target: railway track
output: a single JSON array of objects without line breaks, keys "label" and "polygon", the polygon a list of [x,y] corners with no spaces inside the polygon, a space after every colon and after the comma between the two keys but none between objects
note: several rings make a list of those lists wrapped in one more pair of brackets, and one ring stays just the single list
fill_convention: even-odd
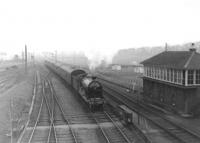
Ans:
[{"label": "railway track", "polygon": [[200,136],[195,133],[192,132],[182,126],[178,125],[179,124],[174,123],[163,116],[161,115],[163,114],[159,114],[154,111],[141,102],[139,102],[129,97],[124,95],[116,90],[116,88],[114,88],[108,85],[109,84],[104,84],[104,91],[105,93],[113,98],[119,102],[126,105],[138,114],[139,114],[150,121],[155,125],[160,128],[170,136],[174,138],[177,142],[186,143],[190,142],[191,143],[199,143],[200,141]]},{"label": "railway track", "polygon": [[54,102],[55,108],[57,104],[58,109],[57,107],[58,110],[59,108],[60,114],[56,109],[54,113],[55,113],[54,115],[59,113],[59,115],[62,115],[60,116],[55,116],[57,117],[54,116],[55,121],[55,125],[56,123],[58,126],[58,121],[60,125],[60,121],[64,121],[64,122],[68,127],[68,131],[66,132],[65,130],[65,133],[61,132],[59,132],[59,131],[55,129],[56,134],[57,138],[57,139],[60,143],[60,141],[64,142],[63,141],[75,143],[78,143],[78,140],[74,131],[69,121],[66,117],[64,113],[64,111],[58,100],[58,97],[57,97],[53,88],[53,86],[51,82],[49,80],[48,83],[50,87],[51,93],[53,97],[52,98]]},{"label": "railway track", "polygon": [[0,80],[0,84],[5,82],[5,81],[9,80],[9,77],[5,77]]},{"label": "railway track", "polygon": [[24,143],[41,142],[49,142],[50,140],[50,135],[52,131],[52,123],[50,119],[51,115],[51,114],[48,102],[46,98],[47,98],[45,94],[45,88],[43,83],[41,81],[41,84],[36,86],[40,86],[42,91],[41,90],[42,94],[41,98],[36,100],[41,100],[39,107],[39,109],[37,113],[36,114],[37,109],[33,109],[36,110],[32,113],[37,115],[36,119],[33,118],[29,123],[28,128],[26,131],[26,135],[18,142]]},{"label": "railway track", "polygon": [[[90,132],[93,137],[96,133],[97,138],[95,137],[94,139],[99,139],[94,142],[99,142],[113,143],[117,142],[124,143],[128,143],[133,142],[133,139],[130,139],[130,136],[127,137],[127,135],[123,128],[123,127],[118,118],[112,113],[106,111],[104,112],[94,113],[89,111],[85,113],[85,111],[81,114],[73,112],[70,115],[66,110],[63,102],[62,96],[58,96],[55,91],[54,86],[50,78],[46,74],[42,75],[40,73],[41,77],[37,79],[37,85],[34,85],[38,88],[35,91],[37,96],[35,100],[37,104],[34,104],[32,111],[31,119],[26,128],[25,133],[22,137],[18,143],[24,143],[45,142],[49,143],[52,142],[59,143],[64,142],[71,143],[88,142],[90,138]],[[85,135],[81,130],[88,132]]]},{"label": "railway track", "polygon": [[[88,107],[88,112],[90,113],[84,114],[65,114],[61,104],[58,104],[58,105],[62,112],[63,116],[63,117],[67,122],[69,126],[71,126],[79,124],[86,125],[91,124],[95,125],[96,123],[96,126],[100,131],[102,135],[102,136],[107,143],[118,143],[116,142],[123,143],[129,143],[133,142],[129,140],[126,136],[124,132],[120,128],[115,122],[119,122],[119,121],[115,115],[107,112],[92,113]],[[79,134],[77,131],[74,136],[74,139],[75,137],[78,143]],[[57,104],[58,103],[59,103],[57,96],[55,96]],[[61,121],[61,119],[56,119],[57,121]],[[73,126],[72,128],[72,133],[73,131]]]},{"label": "railway track", "polygon": [[[57,98],[52,91],[52,88],[50,82],[46,80],[44,80],[42,85],[42,89],[43,95],[40,106],[37,116],[37,118],[33,126],[33,122],[30,122],[29,127],[29,128],[32,127],[30,132],[28,133],[31,134],[27,136],[20,142],[27,143],[42,142],[46,142],[48,143],[53,142],[57,143],[62,142],[76,143],[78,142],[76,138],[75,134],[72,129],[71,126],[68,121],[64,116],[62,108],[57,101]],[[63,129],[59,129],[58,125],[62,125]]]},{"label": "railway track", "polygon": [[10,76],[5,76],[1,78],[0,76],[0,88],[2,88],[6,86],[8,86],[9,82],[11,85],[12,81],[14,84],[15,79],[17,78],[16,75],[8,75]]},{"label": "railway track", "polygon": [[53,142],[57,143],[58,142],[57,140],[57,136],[55,128],[54,119],[54,115],[55,103],[53,98],[53,94],[51,93],[51,89],[48,84],[47,80],[44,80],[43,87],[44,87],[43,90],[43,97],[45,100],[45,101],[47,108],[49,117],[48,120],[49,122],[50,120],[49,129],[47,140],[47,143]]},{"label": "railway track", "polygon": [[8,82],[9,80],[7,77],[6,79],[2,79],[0,82],[0,88],[3,88],[6,84],[7,80]]},{"label": "railway track", "polygon": [[[130,139],[128,139],[126,135],[120,128],[117,124],[115,120],[113,120],[113,118],[110,114],[105,111],[104,112],[99,114],[99,113],[94,114],[94,116],[93,117],[96,122],[101,130],[103,135],[108,143],[118,143],[116,142],[123,143],[131,143]],[[106,127],[106,122],[108,122],[112,123],[112,126],[109,128]],[[102,119],[102,114],[104,115]],[[107,120],[109,121],[106,121]]]},{"label": "railway track", "polygon": [[41,131],[39,127],[42,121],[43,124],[44,120],[43,122],[44,115],[41,120],[42,110],[46,109],[45,108],[44,98],[42,98],[42,102],[41,103],[40,108],[37,119],[34,126],[32,130],[29,138],[27,138],[27,140],[25,142],[27,141],[27,143],[36,142],[40,142],[38,141],[43,142],[44,142],[48,139],[46,139],[48,135],[47,132],[47,130],[50,128],[43,128],[43,134]]}]

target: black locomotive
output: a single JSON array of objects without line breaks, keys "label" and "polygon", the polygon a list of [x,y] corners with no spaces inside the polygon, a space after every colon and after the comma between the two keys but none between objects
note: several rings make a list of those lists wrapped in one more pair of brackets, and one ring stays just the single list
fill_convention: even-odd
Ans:
[{"label": "black locomotive", "polygon": [[51,70],[57,74],[63,79],[76,90],[83,100],[84,100],[91,110],[96,110],[103,109],[104,101],[103,94],[102,96],[103,89],[101,83],[98,82],[95,77],[87,74],[86,71],[85,71],[81,69],[77,69],[73,67],[59,63],[55,63],[47,61],[45,61],[46,66],[51,69]]}]

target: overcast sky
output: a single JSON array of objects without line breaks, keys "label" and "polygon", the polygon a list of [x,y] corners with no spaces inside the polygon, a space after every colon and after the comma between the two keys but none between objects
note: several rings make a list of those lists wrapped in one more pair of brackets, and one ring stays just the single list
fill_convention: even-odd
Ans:
[{"label": "overcast sky", "polygon": [[170,44],[182,44],[188,42],[200,41],[200,4],[199,0],[118,0],[52,0],[0,0],[0,52],[4,51],[12,53],[17,52],[21,52],[26,42],[30,50],[40,51],[44,50],[53,51],[57,50],[70,52],[75,51],[84,51],[90,56],[98,53],[109,56],[116,52],[119,49],[146,46],[162,46],[166,42]]}]

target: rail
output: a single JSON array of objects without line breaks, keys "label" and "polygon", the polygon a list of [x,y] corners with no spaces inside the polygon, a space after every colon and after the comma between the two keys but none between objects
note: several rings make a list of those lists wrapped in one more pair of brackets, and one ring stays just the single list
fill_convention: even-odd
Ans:
[{"label": "rail", "polygon": [[26,124],[25,125],[25,126],[19,138],[18,139],[17,143],[20,143],[22,139],[23,138],[27,128],[30,121],[30,116],[32,112],[34,103],[35,103],[36,94],[37,88],[37,73],[35,72],[34,80],[33,93],[31,105],[29,111],[29,118]]},{"label": "rail", "polygon": [[35,132],[37,126],[40,116],[43,104],[44,104],[44,100],[42,97],[42,99],[39,110],[37,118],[33,129],[31,133],[31,135],[29,139],[28,143],[32,143],[31,142],[33,138],[33,136]]},{"label": "rail", "polygon": [[[52,128],[53,128],[55,140],[56,140],[56,143],[58,142],[57,138],[56,133],[54,122],[54,116],[53,112],[54,108],[54,100],[51,101],[53,101],[51,110],[50,107],[48,104],[47,98],[45,94],[44,88],[43,89],[43,96],[45,100],[46,105],[47,105],[48,112],[50,117],[50,127],[48,136],[47,141],[47,143],[48,143],[52,142],[50,141],[51,131],[52,133]],[[45,81],[44,79],[43,88],[45,83]],[[53,96],[53,94],[50,95]]]},{"label": "rail", "polygon": [[[100,124],[91,111],[87,105],[86,107],[88,108],[88,112],[89,110],[92,117],[98,126],[102,133],[102,134],[106,140],[107,143],[111,143],[113,141],[111,140],[110,140],[108,136],[105,132],[105,131],[101,126]],[[105,112],[104,113],[111,121],[120,133],[120,135],[121,133],[123,137],[127,143],[131,143],[124,133],[120,130],[122,129],[118,129],[120,128],[118,127],[117,126],[112,119],[108,114],[109,113]]]},{"label": "rail", "polygon": [[70,125],[68,120],[65,116],[65,114],[60,104],[59,103],[58,99],[55,93],[52,83],[49,81],[48,80],[50,87],[51,91],[59,108],[62,114],[63,118],[67,124],[69,128],[75,142],[76,143],[78,143],[76,136],[71,126]]},{"label": "rail", "polygon": [[105,114],[111,121],[117,129],[122,135],[126,141],[127,143],[131,143],[131,142],[124,133],[119,127],[113,120],[111,116],[109,114],[109,112],[108,114],[105,110],[104,112]]},{"label": "rail", "polygon": [[[139,132],[139,136],[143,138],[143,140],[147,143],[152,143],[152,141],[148,138],[150,137],[148,137],[142,132],[140,128],[134,125],[133,125],[138,131]],[[105,79],[99,78],[99,79],[109,83],[112,84],[119,86],[123,88],[127,88],[126,87],[120,84],[115,83],[107,80]],[[105,86],[105,85],[104,84],[104,86]],[[104,91],[105,93],[105,90]]]},{"label": "rail", "polygon": [[[175,138],[181,142],[185,143],[187,142],[173,133],[168,129],[164,127],[150,118],[148,116],[141,112],[138,112],[138,109],[137,110],[131,106],[132,105],[130,104],[134,102],[137,106],[141,106],[137,108],[142,108],[141,107],[149,112],[153,113],[153,111],[148,109],[149,108],[144,108],[139,102],[132,99],[130,99],[130,97],[125,96],[117,91],[113,89],[108,86],[106,86],[106,88],[119,95],[123,97],[123,99],[122,101],[122,99],[111,94],[107,91],[106,91],[104,87],[104,92],[105,92],[110,95],[117,99],[124,104],[125,104],[130,108],[147,119],[162,129]],[[158,116],[164,120],[168,122],[177,128],[194,137],[198,139],[199,141],[200,139],[200,137],[197,135],[178,125],[170,121],[165,118],[163,118],[163,116],[156,114]],[[125,99],[130,102],[130,103],[127,103],[124,99]],[[105,88],[105,85],[104,86]],[[155,113],[154,114],[155,116]]]},{"label": "rail", "polygon": [[100,129],[103,135],[106,140],[107,143],[111,143],[111,142],[108,138],[104,130],[103,129],[100,125],[100,124],[94,116],[92,115],[93,118]]}]

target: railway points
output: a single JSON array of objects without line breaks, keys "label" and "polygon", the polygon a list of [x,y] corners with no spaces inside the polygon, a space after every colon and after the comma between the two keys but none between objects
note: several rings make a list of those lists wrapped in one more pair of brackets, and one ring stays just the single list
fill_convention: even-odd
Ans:
[{"label": "railway points", "polygon": [[[131,93],[127,93],[125,87],[118,87],[120,86],[107,81],[98,79],[103,86],[103,90],[107,103],[105,103],[103,112],[102,110],[93,111],[80,96],[78,92],[68,83],[43,65],[38,65],[38,70],[35,75],[35,81],[33,93],[35,94],[30,120],[24,130],[24,134],[18,142],[18,143],[27,142],[37,142],[41,141],[50,142],[90,142],[94,143],[105,142],[146,142],[148,143],[165,141],[168,142],[199,142],[198,136],[192,132],[172,122],[172,123],[167,119],[165,119],[161,113],[152,109],[136,97],[137,98],[132,97]],[[116,109],[118,105],[124,105],[131,109],[133,120],[132,118],[133,125],[129,125],[116,114]],[[106,105],[112,100],[115,104],[114,108]]]},{"label": "railway points", "polygon": [[180,142],[199,142],[199,136],[195,133],[194,133],[183,127],[172,122],[173,121],[168,120],[163,116],[162,116],[151,109],[141,102],[138,103],[138,101],[133,99],[126,95],[126,96],[118,91],[116,87],[115,88],[109,85],[104,84],[104,91],[108,94],[114,98],[118,100],[118,102],[120,102],[128,106],[138,114],[142,115],[141,116],[146,118],[156,125],[163,129],[166,132],[175,138]]},{"label": "railway points", "polygon": [[[117,126],[112,119],[112,118],[108,113],[104,112],[103,114],[101,113],[102,114],[94,113],[90,112],[89,114],[79,115],[73,115],[71,119],[71,115],[69,115],[67,116],[68,122],[69,122],[73,125],[73,124],[82,124],[82,125],[86,124],[86,126],[85,127],[89,125],[94,124],[93,127],[97,126],[96,127],[96,128],[99,127],[100,131],[101,129],[102,135],[106,138],[104,139],[108,142],[113,142],[113,140],[117,138],[117,137],[121,135],[118,132],[118,135],[114,134],[116,135],[111,135],[111,133],[107,132],[104,131],[109,129],[107,128],[109,127],[107,127],[110,123],[108,122],[112,122],[113,124],[117,129],[112,129],[112,131],[118,130],[120,131],[117,131],[121,133],[123,138],[126,138],[121,142],[130,142],[123,133]],[[104,127],[104,129],[103,130],[102,124],[105,124],[106,121],[107,125],[107,126]],[[98,120],[101,119],[101,121]],[[113,126],[111,125],[110,125],[111,127]],[[120,139],[117,140],[120,141]],[[109,121],[108,119],[109,117]],[[74,125],[75,126],[77,125]]]},{"label": "railway points", "polygon": [[[73,93],[63,85],[63,83],[59,81],[60,79],[52,76],[48,76],[49,74],[48,70],[44,68],[40,68],[40,72],[37,72],[36,85],[34,85],[38,88],[34,91],[36,92],[35,102],[33,106],[31,117],[28,125],[25,131],[23,136],[17,143],[28,142],[37,142],[41,141],[50,142],[54,141],[55,142],[92,142],[117,142],[115,141],[124,142],[131,142],[137,139],[130,137],[131,131],[125,129],[119,118],[112,113],[104,112],[96,112],[98,113],[91,112],[88,106],[82,105],[82,101],[76,101],[78,96],[71,98],[70,92]],[[76,106],[81,106],[76,109],[68,108],[74,103],[72,102],[76,103]],[[68,100],[62,90],[66,90],[69,95]],[[65,102],[70,99],[72,101]],[[88,132],[89,136],[85,134]],[[40,133],[44,131],[46,133]],[[129,133],[129,136],[126,135]]]}]

